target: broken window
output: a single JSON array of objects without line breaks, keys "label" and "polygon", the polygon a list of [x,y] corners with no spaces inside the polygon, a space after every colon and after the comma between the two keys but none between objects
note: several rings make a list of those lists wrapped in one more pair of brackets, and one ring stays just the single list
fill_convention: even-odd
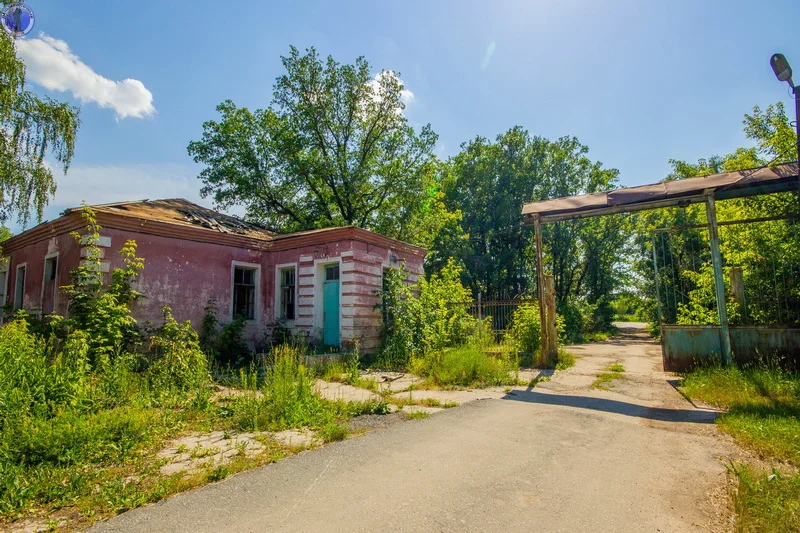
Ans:
[{"label": "broken window", "polygon": [[247,320],[255,319],[256,276],[256,269],[236,266],[234,269],[233,316],[241,316]]},{"label": "broken window", "polygon": [[295,267],[280,269],[280,319],[293,320],[295,317],[296,274]]}]

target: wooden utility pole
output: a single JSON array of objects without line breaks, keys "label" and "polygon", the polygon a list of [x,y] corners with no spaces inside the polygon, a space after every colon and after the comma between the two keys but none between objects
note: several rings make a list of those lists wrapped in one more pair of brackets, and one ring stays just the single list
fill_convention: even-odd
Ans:
[{"label": "wooden utility pole", "polygon": [[540,315],[541,343],[541,358],[543,363],[547,365],[549,359],[548,354],[547,315],[545,307],[545,286],[542,255],[542,237],[541,222],[538,215],[534,215],[535,242],[537,279],[538,304]]}]

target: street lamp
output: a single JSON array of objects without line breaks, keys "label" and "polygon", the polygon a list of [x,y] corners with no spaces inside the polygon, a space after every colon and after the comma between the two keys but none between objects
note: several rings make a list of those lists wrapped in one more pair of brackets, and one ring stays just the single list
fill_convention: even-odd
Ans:
[{"label": "street lamp", "polygon": [[795,101],[796,117],[795,121],[797,136],[797,150],[798,162],[800,165],[800,85],[795,87],[792,77],[792,69],[784,55],[779,53],[771,55],[770,64],[777,79],[782,82],[787,82],[792,89]]}]

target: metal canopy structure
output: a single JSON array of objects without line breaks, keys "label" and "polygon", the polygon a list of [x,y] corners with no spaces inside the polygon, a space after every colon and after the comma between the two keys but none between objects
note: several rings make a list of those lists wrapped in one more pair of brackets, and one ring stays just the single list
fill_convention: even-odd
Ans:
[{"label": "metal canopy structure", "polygon": [[707,216],[720,326],[720,344],[724,363],[729,364],[732,360],[730,334],[725,305],[725,294],[716,215],[715,201],[791,191],[800,189],[800,180],[798,176],[798,163],[794,162],[779,165],[663,182],[654,184],[549,200],[525,204],[522,211],[524,225],[533,225],[535,229],[537,280],[542,336],[543,355],[546,361],[552,354],[544,353],[551,345],[545,325],[556,320],[554,316],[548,316],[541,302],[545,301],[545,278],[542,266],[542,224],[575,219],[668,207],[685,207],[694,203],[705,203]]},{"label": "metal canopy structure", "polygon": [[693,203],[705,202],[710,193],[715,199],[721,200],[796,190],[798,185],[798,163],[787,163],[771,167],[767,167],[664,182],[578,196],[561,198],[525,204],[522,213],[525,225],[533,225],[536,217],[543,224],[557,221],[674,206],[684,206]]}]

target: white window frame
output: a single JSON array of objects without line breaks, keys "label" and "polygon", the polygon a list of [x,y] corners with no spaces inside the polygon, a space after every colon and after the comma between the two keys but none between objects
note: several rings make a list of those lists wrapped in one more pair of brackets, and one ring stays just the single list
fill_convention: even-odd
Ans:
[{"label": "white window frame", "polygon": [[248,323],[259,323],[262,315],[261,304],[261,264],[238,261],[232,261],[230,271],[230,299],[228,316],[233,320],[234,314],[235,274],[236,268],[243,268],[255,271],[255,290],[254,313],[254,318],[245,320]]},{"label": "white window frame", "polygon": [[[298,317],[299,283],[299,266],[297,262],[290,263],[286,263],[275,265],[275,278],[274,317],[275,321],[283,320],[288,324],[293,324]],[[281,298],[282,294],[281,287],[281,271],[294,267],[295,273],[295,288],[294,311],[295,319],[286,319],[281,317],[282,305]]]},{"label": "white window frame", "polygon": [[44,314],[43,308],[45,287],[47,271],[47,263],[49,259],[56,258],[56,270],[54,280],[53,311],[57,310],[58,296],[58,268],[60,260],[59,252],[52,252],[44,256],[43,267],[40,301],[40,306],[41,314]]},{"label": "white window frame", "polygon": [[[27,283],[27,262],[24,262],[17,265],[15,269],[15,291],[13,305],[15,311],[20,309],[24,309],[25,286]],[[19,300],[19,302],[17,297],[18,287],[19,271],[24,268],[25,274],[23,280],[21,294]]]}]

